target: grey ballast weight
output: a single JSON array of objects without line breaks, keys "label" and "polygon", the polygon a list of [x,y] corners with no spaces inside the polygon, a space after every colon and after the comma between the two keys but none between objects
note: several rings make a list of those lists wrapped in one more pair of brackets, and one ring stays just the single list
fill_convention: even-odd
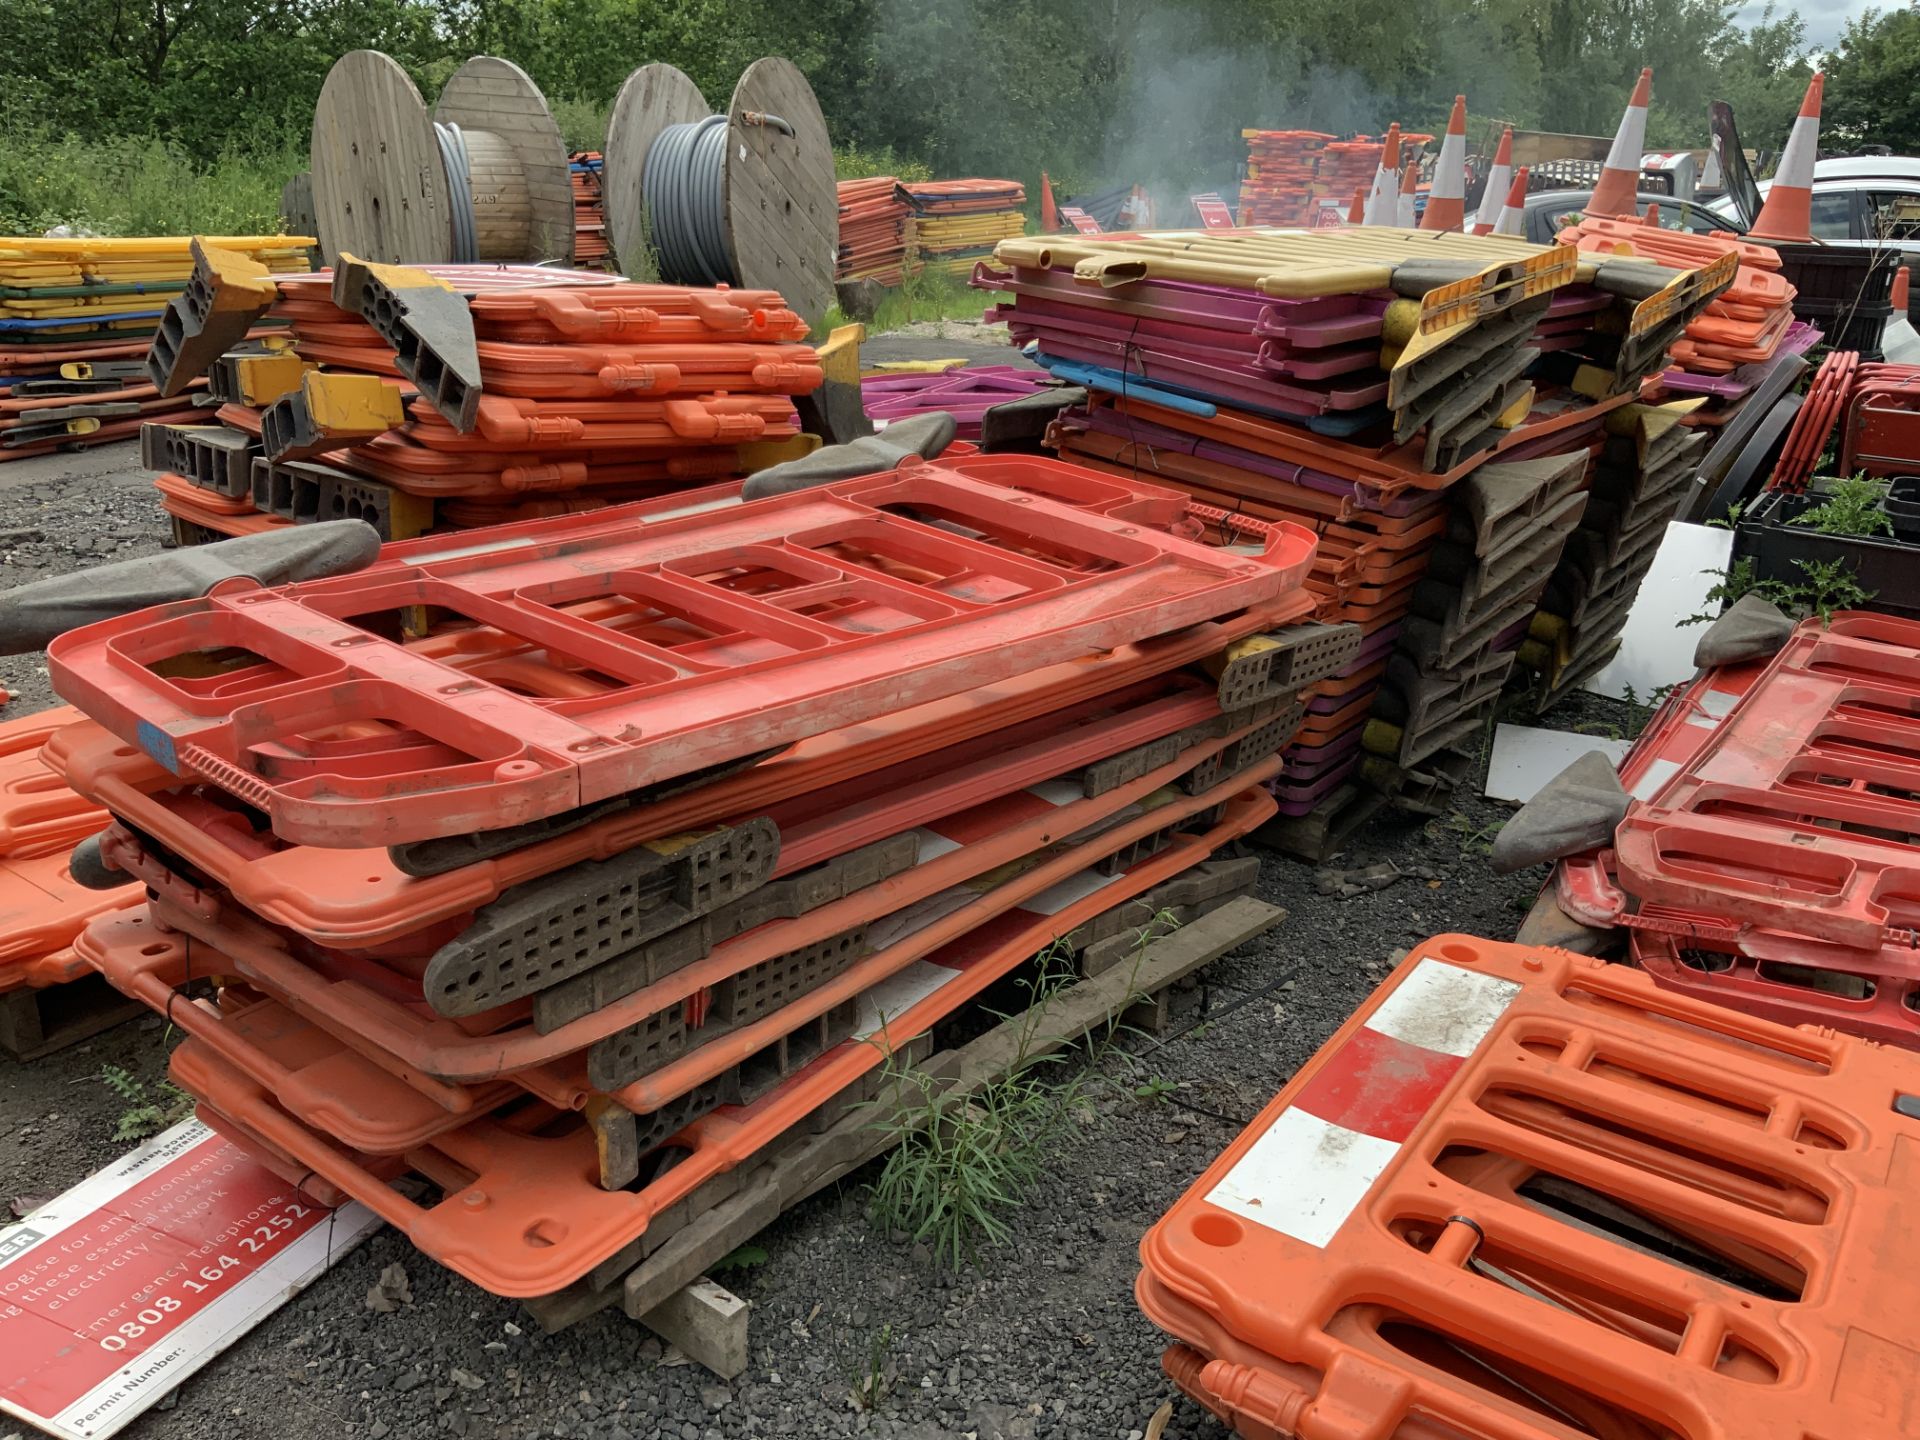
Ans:
[{"label": "grey ballast weight", "polygon": [[1617,827],[1626,814],[1631,801],[1606,754],[1596,750],[1579,756],[1543,788],[1502,828],[1493,845],[1489,864],[1495,874],[1511,874],[1533,865],[1572,856],[1611,844]]},{"label": "grey ballast weight", "polygon": [[844,444],[825,447],[808,456],[776,465],[750,475],[742,485],[742,499],[751,501],[831,482],[891,471],[907,460],[932,458],[942,453],[954,440],[957,426],[953,416],[946,412],[929,412],[888,426],[885,431]]},{"label": "grey ballast weight", "polygon": [[1755,593],[1743,596],[1714,621],[1698,642],[1693,658],[1696,667],[1706,669],[1768,658],[1778,653],[1792,636],[1796,623],[1777,607]]},{"label": "grey ballast weight", "polygon": [[0,654],[20,654],[44,649],[51,640],[69,630],[157,605],[202,597],[223,581],[244,577],[266,587],[351,573],[369,566],[377,558],[381,542],[375,529],[355,519],[306,525],[180,549],[37,581],[0,593]]}]

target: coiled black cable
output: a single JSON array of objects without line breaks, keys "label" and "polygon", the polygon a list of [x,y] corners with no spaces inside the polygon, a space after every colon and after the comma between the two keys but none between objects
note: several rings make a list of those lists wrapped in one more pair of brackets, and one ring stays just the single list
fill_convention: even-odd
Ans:
[{"label": "coiled black cable", "polygon": [[479,259],[476,223],[474,219],[469,155],[464,136],[459,126],[435,121],[433,127],[448,178],[448,202],[451,219],[450,230],[453,263],[477,263]]},{"label": "coiled black cable", "polygon": [[724,210],[725,192],[724,175],[729,128],[727,115],[713,115],[702,120],[668,127],[659,134],[648,151],[643,178],[643,196],[654,249],[658,255],[662,282],[683,285],[734,284],[734,261],[728,241]]}]

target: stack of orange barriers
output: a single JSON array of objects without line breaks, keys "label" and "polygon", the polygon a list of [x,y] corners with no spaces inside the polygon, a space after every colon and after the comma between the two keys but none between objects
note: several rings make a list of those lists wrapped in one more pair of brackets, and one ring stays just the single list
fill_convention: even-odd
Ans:
[{"label": "stack of orange barriers", "polygon": [[6,1012],[0,1045],[19,1059],[81,1035],[69,1025],[64,1034],[40,1012],[40,992],[92,976],[91,968],[71,949],[75,939],[93,918],[136,904],[141,893],[130,883],[108,891],[91,890],[74,881],[68,870],[68,854],[76,843],[99,830],[108,820],[103,810],[83,800],[41,762],[42,746],[83,717],[69,706],[0,722],[0,1005]]},{"label": "stack of orange barriers", "polygon": [[1902,1216],[1920,1176],[1920,1059],[1812,1027],[1792,1029],[1660,990],[1642,973],[1569,953],[1449,935],[1424,941],[1143,1238],[1136,1298],[1146,1316],[1173,1339],[1162,1360],[1173,1382],[1242,1436],[1498,1436],[1505,1440],[1694,1440],[1911,1434],[1920,1420],[1911,1389],[1919,1308],[1907,1276],[1920,1252]]},{"label": "stack of orange barriers", "polygon": [[[143,437],[167,512],[197,528],[183,539],[243,533],[308,519],[363,518],[389,539],[565,513],[671,492],[745,473],[742,448],[769,444],[804,451],[792,400],[822,383],[817,353],[803,342],[809,329],[775,292],[640,285],[587,274],[526,267],[446,266],[425,274],[466,297],[465,312],[454,317],[478,357],[480,385],[464,396],[453,420],[403,376],[394,346],[363,319],[334,305],[329,271],[285,281],[270,314],[290,328],[298,365],[273,372],[265,389],[222,388],[217,416],[225,435],[203,427],[150,427]],[[307,379],[307,372],[373,377],[398,391],[405,409],[389,427],[359,433],[336,448],[282,460],[263,435],[266,410]]]},{"label": "stack of orange barriers", "polygon": [[[1053,460],[968,456],[742,504],[734,486],[464,537],[393,544],[364,572],[265,591],[243,587],[67,632],[49,650],[57,682],[92,718],[61,731],[48,752],[63,779],[112,814],[95,865],[141,880],[148,903],[91,925],[77,947],[112,983],[185,1031],[171,1067],[210,1123],[320,1200],[352,1195],[391,1221],[435,1260],[502,1296],[605,1293],[731,1177],[780,1162],[781,1146],[869,1095],[889,1053],[924,1054],[930,1027],[1061,937],[1143,924],[1158,890],[1270,815],[1269,780],[1304,686],[1352,653],[1353,635],[1302,621],[1313,538],[1296,528],[1233,519],[1155,487],[1121,484]],[[399,641],[386,616],[420,602],[449,618],[426,638]],[[221,632],[222,648],[188,662],[185,625]],[[182,1000],[177,987],[209,972],[223,977],[216,1001]],[[411,1170],[444,1192],[420,1201],[388,1183]],[[153,663],[129,680],[113,655],[138,652]],[[181,704],[200,715],[157,742]]]},{"label": "stack of orange barriers", "polygon": [[1243,226],[1303,224],[1308,221],[1319,154],[1336,137],[1312,130],[1242,130],[1249,147],[1246,178],[1241,186],[1238,222]]},{"label": "stack of orange barriers", "polygon": [[900,192],[896,177],[881,176],[838,182],[839,246],[835,278],[839,280],[871,280],[886,287],[902,284],[912,245],[912,209]]}]

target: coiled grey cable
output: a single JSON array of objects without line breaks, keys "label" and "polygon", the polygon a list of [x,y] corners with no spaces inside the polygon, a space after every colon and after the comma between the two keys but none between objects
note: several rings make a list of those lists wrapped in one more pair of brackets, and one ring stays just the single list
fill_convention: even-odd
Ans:
[{"label": "coiled grey cable", "polygon": [[647,152],[643,183],[645,210],[664,283],[687,285],[734,284],[734,262],[727,236],[724,212],[724,175],[729,117],[716,114],[699,121],[670,126],[661,131]]},{"label": "coiled grey cable", "polygon": [[464,136],[459,126],[435,121],[433,127],[448,178],[448,200],[451,217],[451,237],[452,259],[454,263],[477,263],[479,259],[477,234],[473,211],[469,156]]}]

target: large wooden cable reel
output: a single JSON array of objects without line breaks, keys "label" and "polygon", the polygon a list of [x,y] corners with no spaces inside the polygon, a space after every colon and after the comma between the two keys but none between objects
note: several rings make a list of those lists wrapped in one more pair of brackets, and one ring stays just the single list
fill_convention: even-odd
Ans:
[{"label": "large wooden cable reel", "polygon": [[[703,151],[712,168],[694,168],[670,186],[659,172],[649,187],[648,162],[671,158],[677,166],[703,137],[710,147],[718,138],[691,128],[667,137],[672,127],[698,127],[713,114],[694,82],[671,65],[651,64],[633,72],[614,102],[604,153],[607,233],[623,270],[648,274],[659,257],[662,281],[695,285],[721,281],[746,288],[775,290],[816,329],[835,300],[833,280],[838,246],[838,201],[830,138],[819,105],[802,71],[785,59],[765,58],[750,66],[736,85],[724,118],[724,152]],[[679,233],[697,236],[697,263],[688,263],[688,245],[663,245],[648,210],[650,196],[690,208]]]},{"label": "large wooden cable reel", "polygon": [[[474,57],[450,77],[431,116],[406,71],[382,52],[361,50],[343,56],[330,70],[316,105],[311,144],[314,213],[325,259],[334,264],[343,251],[375,262],[427,264],[459,261],[572,263],[575,225],[565,142],[539,89],[520,67],[494,57]],[[449,156],[461,168],[450,173]]]}]

